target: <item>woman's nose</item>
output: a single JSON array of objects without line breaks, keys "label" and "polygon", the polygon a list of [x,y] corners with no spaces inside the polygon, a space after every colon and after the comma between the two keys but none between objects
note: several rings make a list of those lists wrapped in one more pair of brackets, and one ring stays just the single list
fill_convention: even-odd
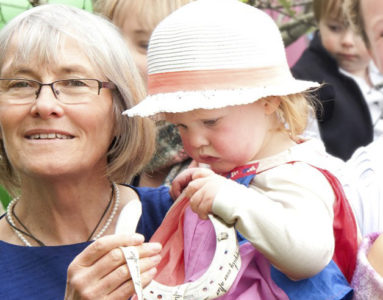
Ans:
[{"label": "woman's nose", "polygon": [[64,111],[62,104],[58,100],[55,95],[52,87],[47,85],[43,85],[36,93],[36,98],[31,108],[31,112],[35,117],[39,117],[45,119],[53,117],[57,117],[62,115]]}]

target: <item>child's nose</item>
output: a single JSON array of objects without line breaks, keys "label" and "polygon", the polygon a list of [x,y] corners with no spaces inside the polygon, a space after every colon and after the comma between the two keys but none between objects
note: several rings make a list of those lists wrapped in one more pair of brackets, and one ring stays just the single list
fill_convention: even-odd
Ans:
[{"label": "child's nose", "polygon": [[194,131],[196,132],[192,132],[189,137],[189,142],[192,147],[197,148],[208,145],[209,143],[208,139],[203,133],[199,131]]},{"label": "child's nose", "polygon": [[346,47],[350,47],[354,45],[354,36],[352,31],[349,27],[348,29],[344,31],[342,38],[342,45]]}]

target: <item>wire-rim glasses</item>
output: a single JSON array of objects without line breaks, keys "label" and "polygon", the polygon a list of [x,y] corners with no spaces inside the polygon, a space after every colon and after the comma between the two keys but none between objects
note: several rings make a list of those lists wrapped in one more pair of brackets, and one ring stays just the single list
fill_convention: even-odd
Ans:
[{"label": "wire-rim glasses", "polygon": [[113,89],[117,87],[111,82],[106,82],[95,79],[71,79],[57,80],[50,83],[42,83],[35,80],[19,78],[0,78],[0,97],[1,101],[6,101],[17,104],[33,103],[38,97],[43,86],[49,86],[51,89],[56,99],[65,104],[77,104],[90,102],[92,98],[88,95],[99,95],[102,88]]}]

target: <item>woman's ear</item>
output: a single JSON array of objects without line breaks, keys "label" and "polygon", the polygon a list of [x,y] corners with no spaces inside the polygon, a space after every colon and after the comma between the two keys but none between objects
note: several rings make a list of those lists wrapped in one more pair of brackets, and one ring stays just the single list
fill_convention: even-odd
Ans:
[{"label": "woman's ear", "polygon": [[268,97],[261,100],[262,102],[263,100],[263,104],[265,111],[266,115],[270,115],[274,113],[278,108],[280,104],[281,100],[280,97],[276,97],[272,96],[273,97]]}]

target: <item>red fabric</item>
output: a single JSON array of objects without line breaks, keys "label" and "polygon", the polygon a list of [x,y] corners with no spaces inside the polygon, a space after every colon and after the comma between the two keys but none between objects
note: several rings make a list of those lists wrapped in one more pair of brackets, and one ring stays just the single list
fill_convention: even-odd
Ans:
[{"label": "red fabric", "polygon": [[161,252],[161,260],[157,268],[158,271],[154,279],[158,282],[170,286],[175,286],[184,283],[185,274],[184,261],[184,238],[183,233],[184,215],[186,207],[189,205],[189,198],[185,198],[180,201],[175,203],[166,216],[163,221],[150,240],[150,242],[158,242],[162,244],[163,248]]},{"label": "red fabric", "polygon": [[[158,272],[155,278],[156,281],[169,286],[173,286],[184,283],[185,274],[184,265],[184,237],[183,232],[184,216],[185,210],[189,203],[189,199],[185,198],[174,205],[169,211],[166,217],[151,239],[150,242],[160,242],[163,246],[161,254],[162,258],[160,263],[157,268]],[[350,282],[355,269],[357,251],[358,247],[357,242],[357,230],[355,218],[351,208],[340,184],[336,177],[326,170],[313,166],[321,172],[327,179],[331,185],[335,193],[333,229],[335,240],[335,249],[333,259],[347,279]],[[241,172],[243,176],[251,175],[246,172]],[[238,172],[234,172],[233,175],[237,176]],[[251,167],[250,172],[255,172]]]},{"label": "red fabric", "polygon": [[334,208],[334,217],[333,228],[335,240],[335,249],[333,259],[350,283],[356,266],[356,260],[358,247],[357,238],[357,228],[355,218],[351,207],[344,193],[342,186],[336,177],[326,170],[318,168],[330,183],[334,191],[336,198],[333,208]]},{"label": "red fabric", "polygon": [[[333,207],[334,212],[333,229],[335,241],[335,246],[333,259],[348,281],[350,283],[355,270],[358,247],[357,236],[357,227],[355,217],[351,207],[344,193],[343,188],[338,179],[327,170],[309,164],[313,167],[320,171],[326,178],[332,187],[335,194],[335,201]],[[288,164],[293,164],[298,161],[292,161]]]}]

